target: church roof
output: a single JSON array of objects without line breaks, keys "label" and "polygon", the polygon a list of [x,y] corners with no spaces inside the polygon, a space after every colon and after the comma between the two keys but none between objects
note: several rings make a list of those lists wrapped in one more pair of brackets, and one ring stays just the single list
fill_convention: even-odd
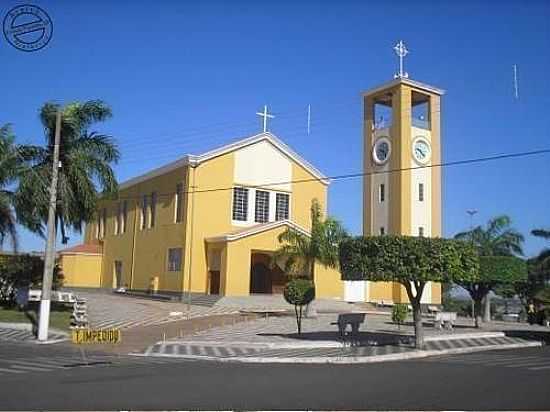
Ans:
[{"label": "church roof", "polygon": [[59,254],[102,254],[102,249],[101,245],[97,244],[80,244],[59,251]]},{"label": "church roof", "polygon": [[267,141],[285,155],[300,165],[310,173],[322,183],[328,185],[330,180],[316,168],[270,132],[264,132],[237,141],[204,153],[199,155],[193,155],[189,154],[175,161],[128,180],[119,185],[119,189],[125,189],[139,183],[164,174],[183,166],[189,166],[194,167],[209,160],[217,157],[263,141]]},{"label": "church roof", "polygon": [[404,84],[410,86],[433,93],[438,95],[442,95],[446,92],[442,89],[440,89],[418,81],[407,78],[397,78],[393,80],[383,84],[379,86],[362,93],[363,96],[373,95],[383,90],[396,86],[400,84]]}]

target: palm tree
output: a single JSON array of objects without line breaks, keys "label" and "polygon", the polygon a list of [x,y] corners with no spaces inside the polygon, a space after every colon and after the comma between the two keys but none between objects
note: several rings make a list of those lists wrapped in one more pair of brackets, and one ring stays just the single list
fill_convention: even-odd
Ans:
[{"label": "palm tree", "polygon": [[[541,273],[548,273],[550,270],[550,248],[544,248],[537,257],[533,258],[533,261],[537,266]],[[544,229],[535,229],[531,231],[532,236],[533,235],[550,241],[550,230]]]},{"label": "palm tree", "polygon": [[456,239],[468,241],[472,242],[476,247],[480,256],[504,256],[523,255],[522,244],[524,240],[523,235],[511,227],[512,222],[510,216],[502,215],[489,220],[485,227],[477,226],[469,231],[458,233],[455,237]]},{"label": "palm tree", "polygon": [[[522,244],[524,240],[523,235],[511,227],[512,223],[511,218],[505,215],[501,215],[489,220],[485,227],[479,226],[467,231],[456,234],[455,238],[461,240],[471,242],[475,245],[480,256],[506,256],[523,255]],[[485,299],[484,322],[490,322],[490,299],[488,293]]]},{"label": "palm tree", "polygon": [[315,271],[315,263],[318,262],[326,267],[333,268],[338,268],[339,264],[339,243],[348,235],[340,222],[333,218],[329,217],[323,220],[320,205],[317,199],[313,199],[311,207],[311,232],[309,236],[298,231],[292,228],[287,228],[284,232],[279,235],[278,240],[283,245],[274,253],[274,261],[285,260],[285,272],[291,276],[304,277],[314,281]]},{"label": "palm tree", "polygon": [[0,249],[6,239],[9,240],[14,250],[17,250],[16,217],[13,208],[14,193],[7,188],[16,181],[21,162],[17,152],[17,148],[14,143],[14,136],[12,132],[10,124],[0,127]]},{"label": "palm tree", "polygon": [[51,169],[56,115],[60,109],[62,114],[56,218],[56,223],[61,232],[63,244],[68,241],[67,233],[70,229],[81,233],[83,223],[91,221],[95,215],[98,190],[104,194],[115,194],[118,187],[111,164],[117,162],[120,156],[117,146],[111,136],[88,131],[94,123],[105,121],[112,116],[111,108],[98,99],[82,103],[76,102],[63,107],[56,103],[48,102],[42,106],[39,116],[45,132],[46,146],[23,146],[21,149],[25,157],[31,159],[29,166],[20,176],[19,189],[16,198],[16,207],[20,221],[31,230],[43,235],[47,221],[49,197],[49,183],[51,179]]}]

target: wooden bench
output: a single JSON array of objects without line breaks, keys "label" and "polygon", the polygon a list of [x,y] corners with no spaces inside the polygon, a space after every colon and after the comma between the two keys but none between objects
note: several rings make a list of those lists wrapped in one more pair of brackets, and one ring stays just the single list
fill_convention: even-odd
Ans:
[{"label": "wooden bench", "polygon": [[[340,337],[345,344],[345,342],[347,337],[350,336],[352,342],[356,342],[359,331],[360,325],[364,323],[366,314],[364,313],[345,313],[343,314],[339,314],[336,322],[330,323],[333,325],[337,325],[338,327]],[[346,333],[348,325],[352,328],[350,334]]]},{"label": "wooden bench", "polygon": [[443,324],[446,329],[451,329],[453,328],[453,324],[456,320],[458,315],[454,312],[439,312],[435,314],[434,323],[434,324],[437,329],[441,329]]}]

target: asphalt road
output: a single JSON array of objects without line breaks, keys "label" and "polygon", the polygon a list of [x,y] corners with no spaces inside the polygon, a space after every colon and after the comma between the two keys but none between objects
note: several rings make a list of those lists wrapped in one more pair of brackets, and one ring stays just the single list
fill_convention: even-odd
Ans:
[{"label": "asphalt road", "polygon": [[[141,409],[234,409],[247,410],[270,409],[337,409],[490,410],[550,410],[550,346],[541,348],[489,352],[416,360],[364,365],[253,365],[143,358],[111,358],[111,363],[85,367],[60,365],[55,370],[24,370],[20,373],[0,373],[0,410],[43,409],[68,410]],[[10,363],[20,358],[39,369],[43,359],[51,365],[61,356],[80,356],[78,350],[68,354],[65,347],[41,347],[34,345],[9,345],[0,343],[0,371],[9,369]]]}]

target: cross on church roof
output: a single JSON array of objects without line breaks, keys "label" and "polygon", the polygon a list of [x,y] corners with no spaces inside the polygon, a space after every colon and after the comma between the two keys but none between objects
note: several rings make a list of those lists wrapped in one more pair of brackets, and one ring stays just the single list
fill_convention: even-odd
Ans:
[{"label": "cross on church roof", "polygon": [[396,78],[408,78],[408,73],[403,70],[404,65],[403,62],[404,57],[409,53],[409,52],[404,43],[401,39],[394,47],[395,52],[399,58],[399,73],[398,73],[393,77]]},{"label": "cross on church roof", "polygon": [[268,118],[273,119],[275,116],[271,114],[268,113],[267,105],[264,105],[264,109],[263,112],[256,112],[257,115],[261,117],[263,117],[263,131],[264,133],[267,132],[267,120]]}]

